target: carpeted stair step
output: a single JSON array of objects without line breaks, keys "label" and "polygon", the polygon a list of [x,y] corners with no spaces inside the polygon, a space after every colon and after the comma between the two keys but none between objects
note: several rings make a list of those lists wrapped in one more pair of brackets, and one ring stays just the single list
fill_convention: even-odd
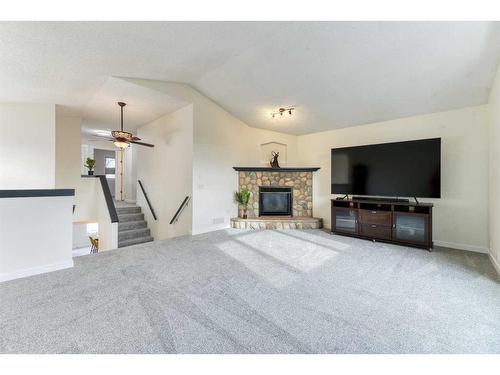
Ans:
[{"label": "carpeted stair step", "polygon": [[150,229],[148,228],[143,228],[141,229],[136,229],[125,231],[119,232],[118,235],[118,242],[136,238],[149,237],[150,235]]},{"label": "carpeted stair step", "polygon": [[117,206],[116,211],[119,216],[121,215],[130,214],[141,213],[141,207],[137,206],[132,206],[128,207],[118,207]]},{"label": "carpeted stair step", "polygon": [[129,246],[153,241],[150,230],[147,226],[147,223],[144,219],[144,214],[143,214],[140,206],[124,206],[120,207],[115,207],[118,215],[118,247],[121,248]]},{"label": "carpeted stair step", "polygon": [[119,214],[118,216],[119,222],[125,222],[140,221],[144,220],[144,214],[142,213],[133,213],[131,214]]},{"label": "carpeted stair step", "polygon": [[154,240],[153,237],[149,236],[145,237],[134,238],[130,239],[121,241],[118,242],[118,247],[120,248],[129,246],[143,243],[150,242]]},{"label": "carpeted stair step", "polygon": [[118,230],[119,232],[132,230],[137,229],[142,229],[147,227],[147,222],[144,220],[140,221],[119,222],[118,225]]}]

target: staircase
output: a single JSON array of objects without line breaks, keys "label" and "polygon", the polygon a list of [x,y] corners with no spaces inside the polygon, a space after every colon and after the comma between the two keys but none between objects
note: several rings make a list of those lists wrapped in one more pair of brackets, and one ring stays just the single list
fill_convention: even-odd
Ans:
[{"label": "staircase", "polygon": [[118,246],[119,248],[142,243],[150,242],[154,240],[150,234],[150,230],[147,226],[147,223],[144,219],[144,215],[141,210],[141,207],[137,206],[127,206],[123,207],[115,207],[118,215]]}]

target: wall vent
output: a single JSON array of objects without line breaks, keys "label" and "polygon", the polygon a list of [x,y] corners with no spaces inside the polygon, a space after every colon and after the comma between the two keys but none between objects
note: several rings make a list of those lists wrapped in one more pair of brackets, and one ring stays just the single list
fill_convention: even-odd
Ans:
[{"label": "wall vent", "polygon": [[217,218],[213,218],[212,220],[212,224],[223,224],[225,221],[224,217],[219,217]]}]

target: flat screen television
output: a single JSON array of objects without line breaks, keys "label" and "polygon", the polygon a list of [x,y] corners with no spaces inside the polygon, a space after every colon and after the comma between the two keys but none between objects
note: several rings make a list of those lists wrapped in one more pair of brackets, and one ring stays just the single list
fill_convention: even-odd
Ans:
[{"label": "flat screen television", "polygon": [[331,150],[331,194],[344,194],[365,196],[400,197],[440,198],[441,142],[440,138],[429,139],[341,148],[335,148]]}]

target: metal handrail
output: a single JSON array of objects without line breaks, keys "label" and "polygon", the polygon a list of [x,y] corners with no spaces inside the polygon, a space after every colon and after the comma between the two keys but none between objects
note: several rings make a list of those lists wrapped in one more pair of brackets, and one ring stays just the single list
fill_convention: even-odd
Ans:
[{"label": "metal handrail", "polygon": [[105,175],[98,175],[103,193],[105,199],[109,214],[111,222],[112,223],[116,223],[119,221],[116,209],[111,192],[109,186],[108,182]]},{"label": "metal handrail", "polygon": [[170,224],[174,224],[172,223],[177,222],[180,215],[180,214],[187,205],[188,202],[190,198],[189,196],[186,196],[181,204],[170,222]]},{"label": "metal handrail", "polygon": [[[112,194],[111,193],[107,179],[105,175],[81,175],[82,178],[98,178],[100,181],[100,183],[105,200],[110,218],[112,223],[118,223],[119,221],[117,213]],[[75,205],[73,209],[74,212]]]},{"label": "metal handrail", "polygon": [[157,221],[157,217],[149,199],[147,194],[141,181],[142,180],[138,180],[138,182],[144,196],[150,210],[155,221],[156,219]]}]

